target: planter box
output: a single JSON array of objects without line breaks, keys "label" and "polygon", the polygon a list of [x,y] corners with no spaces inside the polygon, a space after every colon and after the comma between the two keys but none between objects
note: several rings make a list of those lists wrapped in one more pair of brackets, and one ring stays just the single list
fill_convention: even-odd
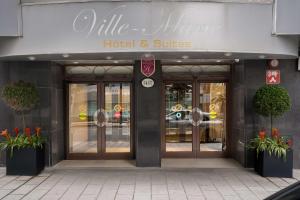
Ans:
[{"label": "planter box", "polygon": [[258,156],[258,158],[255,154],[256,159],[255,160],[255,171],[259,174],[264,177],[285,177],[289,178],[293,177],[293,152],[294,151],[290,150],[288,151],[287,152],[286,160],[285,162],[283,158],[279,158],[273,154],[270,156],[268,152],[260,152]]},{"label": "planter box", "polygon": [[6,155],[6,174],[9,175],[26,175],[31,176],[39,174],[44,168],[45,164],[45,148],[36,148],[38,149],[30,148],[24,148],[22,149],[14,149],[13,155],[11,158],[10,154],[10,150],[7,150]]}]

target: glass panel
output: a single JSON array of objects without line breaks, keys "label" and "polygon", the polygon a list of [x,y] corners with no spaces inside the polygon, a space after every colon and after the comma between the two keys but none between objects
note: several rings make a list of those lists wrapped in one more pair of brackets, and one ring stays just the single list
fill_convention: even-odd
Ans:
[{"label": "glass panel", "polygon": [[69,87],[69,149],[70,153],[97,153],[97,126],[94,120],[94,114],[97,110],[97,85],[81,84],[70,84]]},{"label": "glass panel", "polygon": [[133,72],[133,66],[67,66],[66,69],[66,74],[69,75],[95,75],[99,76],[108,75],[131,75]]},{"label": "glass panel", "polygon": [[189,73],[191,74],[205,72],[229,72],[230,70],[230,66],[228,65],[163,65],[162,68],[163,73]]},{"label": "glass panel", "polygon": [[131,110],[130,109],[130,83],[110,83],[105,85],[105,111],[107,115],[108,119],[107,120],[105,133],[106,137],[106,152],[130,152],[130,114]]},{"label": "glass panel", "polygon": [[168,84],[165,86],[166,112],[165,121],[166,119],[166,152],[175,151],[192,151],[192,122],[191,124],[192,118],[192,84],[180,83],[174,83],[172,84]]},{"label": "glass panel", "polygon": [[226,147],[226,83],[200,83],[200,103],[199,107],[202,112],[203,116],[202,115],[202,120],[199,126],[200,134],[200,151],[225,151]]}]

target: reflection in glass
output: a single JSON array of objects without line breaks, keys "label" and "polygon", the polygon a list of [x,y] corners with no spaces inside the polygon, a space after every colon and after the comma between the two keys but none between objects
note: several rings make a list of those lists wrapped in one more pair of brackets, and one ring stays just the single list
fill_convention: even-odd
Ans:
[{"label": "reflection in glass", "polygon": [[166,125],[166,152],[175,151],[192,151],[192,122],[191,124],[192,116],[192,85],[184,83],[174,83],[165,85],[166,113],[165,119]]},{"label": "reflection in glass", "polygon": [[105,110],[108,117],[106,125],[105,133],[106,139],[106,152],[130,152],[130,92],[130,83],[110,83],[105,85]]},{"label": "reflection in glass", "polygon": [[203,120],[201,123],[199,128],[200,132],[200,151],[225,151],[226,147],[226,83],[200,83],[200,103],[199,107],[203,113]]},{"label": "reflection in glass", "polygon": [[97,85],[81,84],[70,84],[69,87],[69,149],[70,153],[97,153],[97,125],[93,120],[93,116],[97,109]]}]

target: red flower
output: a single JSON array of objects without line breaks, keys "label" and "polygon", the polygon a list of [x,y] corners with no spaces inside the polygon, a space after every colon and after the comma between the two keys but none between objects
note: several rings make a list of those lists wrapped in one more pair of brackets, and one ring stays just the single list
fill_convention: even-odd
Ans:
[{"label": "red flower", "polygon": [[259,131],[259,137],[261,140],[265,139],[266,132],[264,130],[260,130],[262,131]]},{"label": "red flower", "polygon": [[8,141],[10,138],[8,132],[8,130],[6,129],[1,132],[1,136],[5,137]]},{"label": "red flower", "polygon": [[41,134],[41,128],[40,127],[36,127],[35,129],[37,137],[38,135],[38,138]]},{"label": "red flower", "polygon": [[17,128],[14,128],[14,131],[16,135],[17,137],[19,133],[19,128],[15,127]]},{"label": "red flower", "polygon": [[273,128],[272,131],[272,137],[274,138],[278,138],[279,136],[279,132],[277,128]]},{"label": "red flower", "polygon": [[287,142],[288,146],[291,148],[293,144],[293,140],[292,139],[288,139]]},{"label": "red flower", "polygon": [[31,129],[29,128],[25,128],[25,135],[28,137],[32,136],[31,135]]}]

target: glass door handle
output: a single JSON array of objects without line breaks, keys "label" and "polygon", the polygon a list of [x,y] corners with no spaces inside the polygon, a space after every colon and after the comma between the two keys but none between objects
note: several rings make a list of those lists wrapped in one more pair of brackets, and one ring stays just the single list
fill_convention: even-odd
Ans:
[{"label": "glass door handle", "polygon": [[94,114],[93,119],[94,117],[94,122],[97,126],[102,127],[104,127],[105,126],[108,119],[108,116],[104,109],[98,109]]},{"label": "glass door handle", "polygon": [[192,120],[192,125],[197,127],[198,126],[200,125],[203,120],[203,113],[200,108],[196,107],[195,106],[192,110],[192,118],[191,122]]}]

